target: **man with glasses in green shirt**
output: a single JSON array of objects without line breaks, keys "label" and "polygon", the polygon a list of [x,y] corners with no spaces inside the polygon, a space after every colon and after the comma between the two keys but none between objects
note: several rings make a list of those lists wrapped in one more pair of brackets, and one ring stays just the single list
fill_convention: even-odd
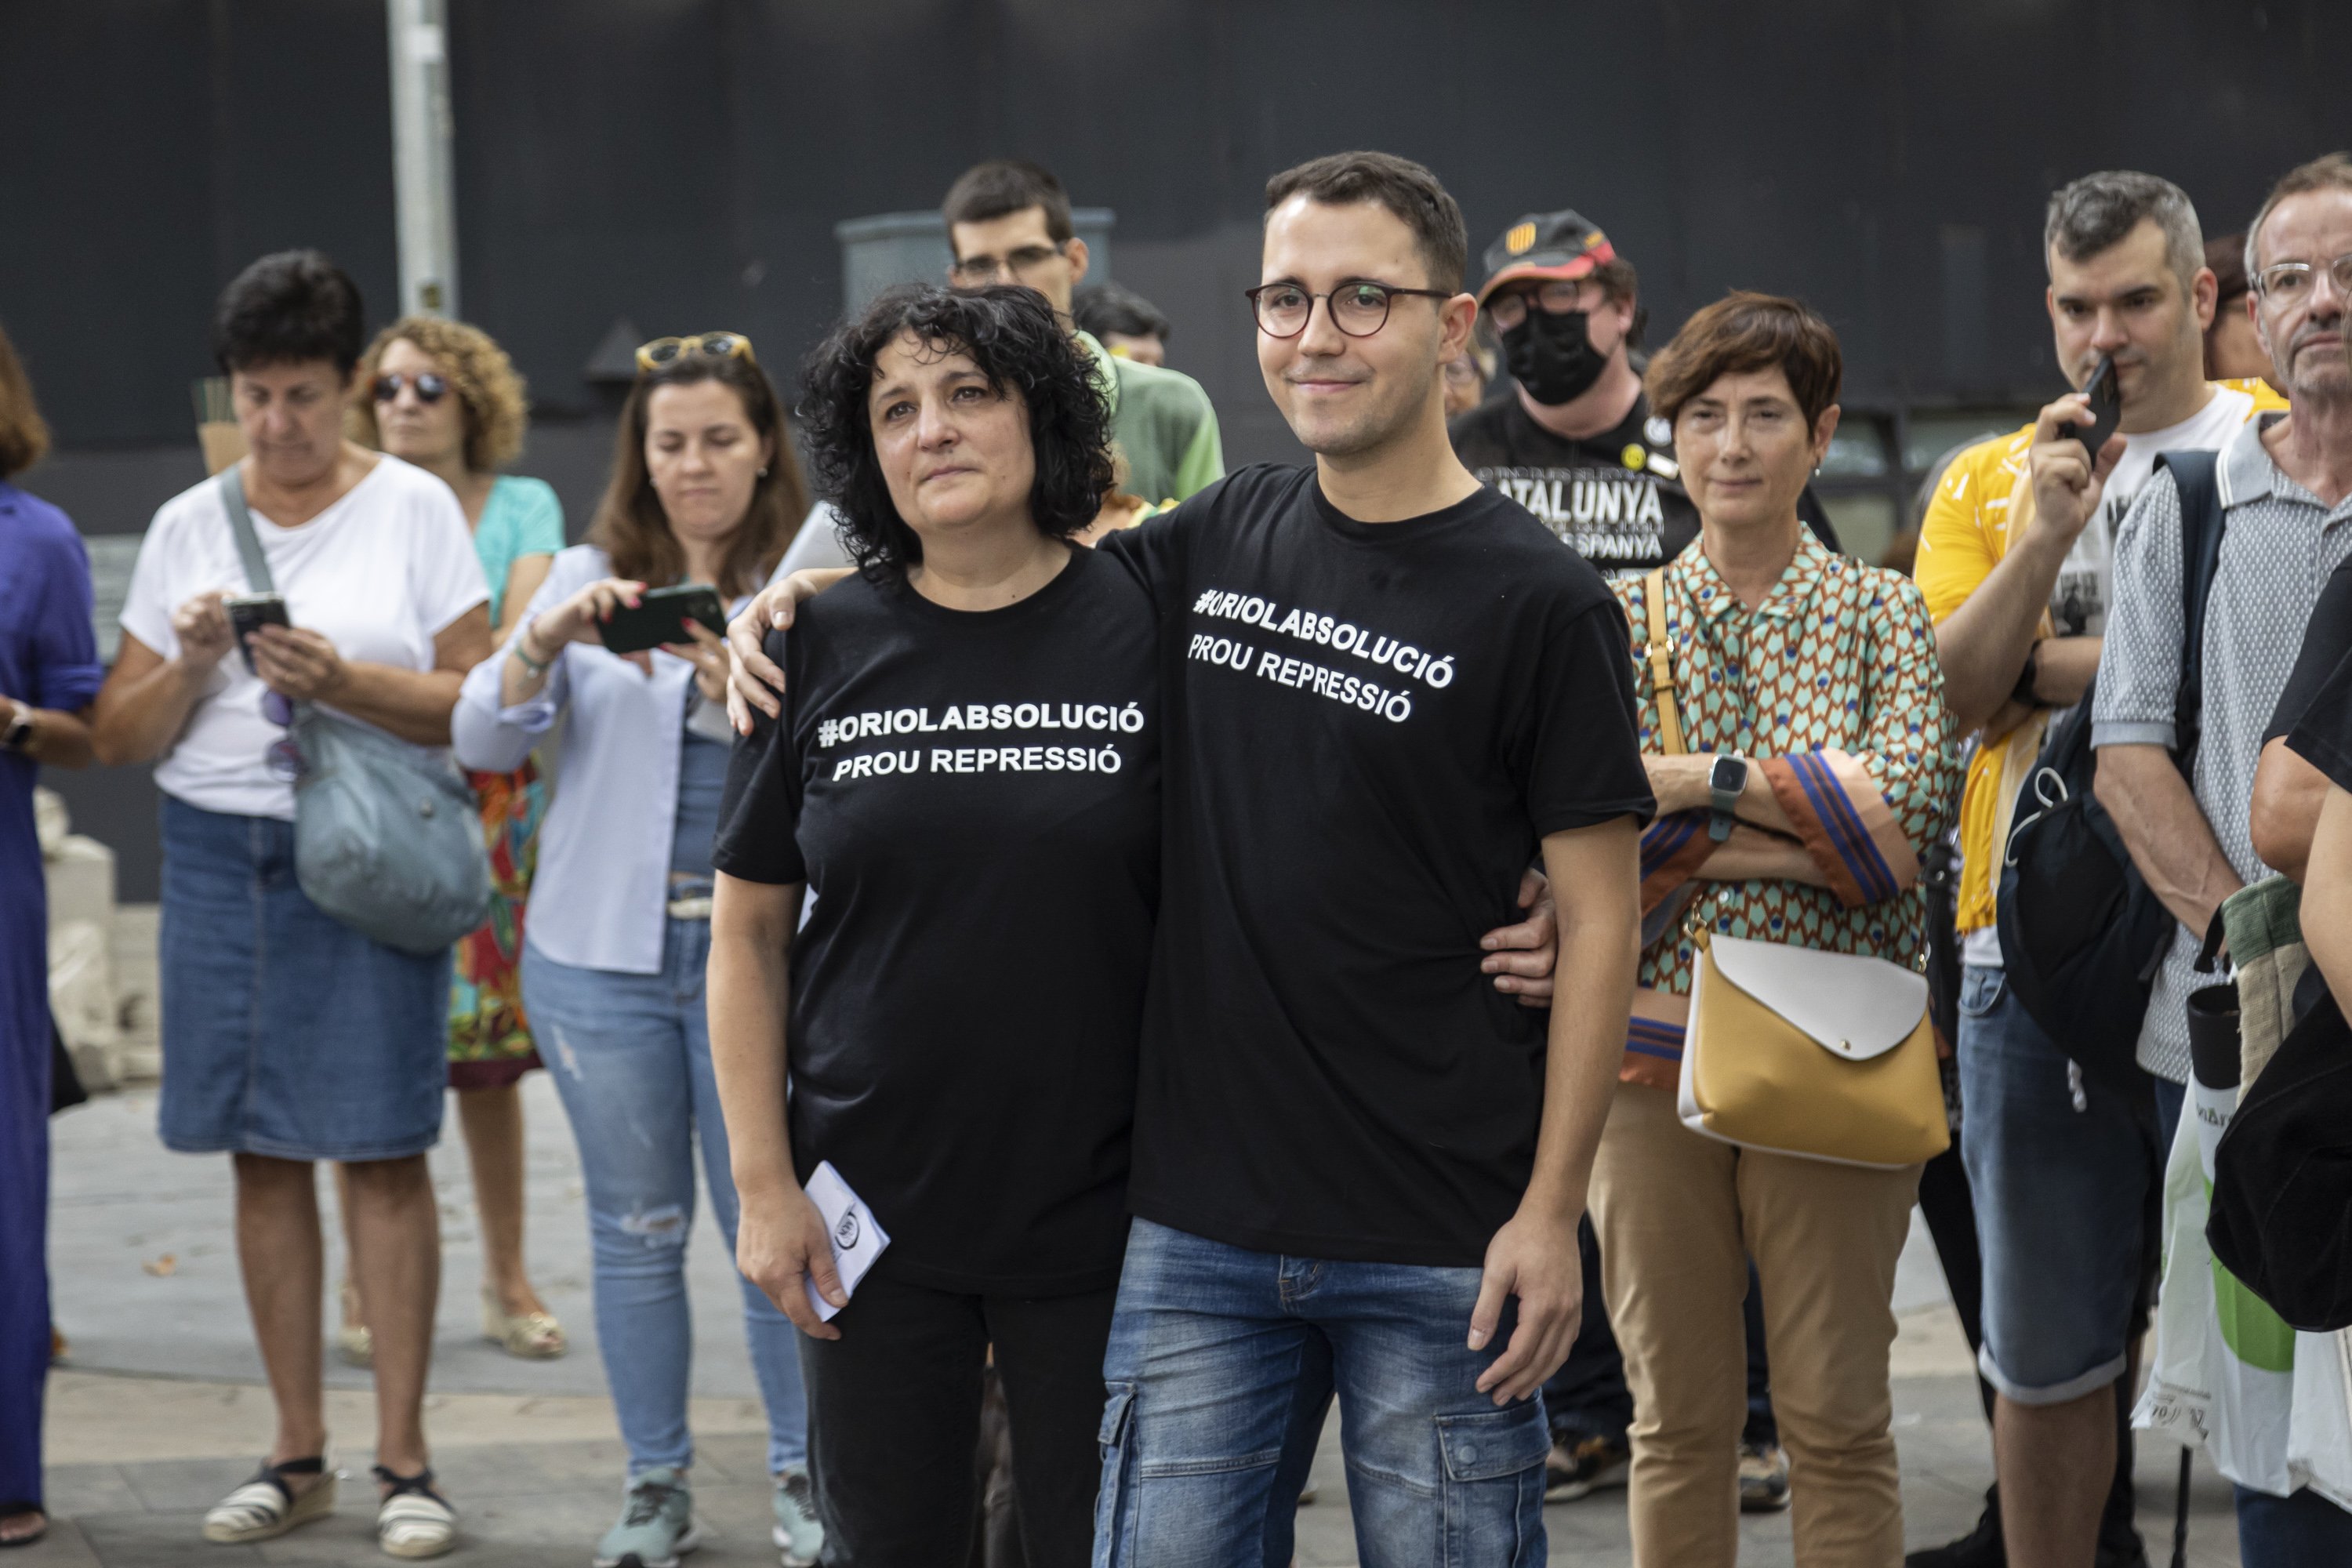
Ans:
[{"label": "man with glasses in green shirt", "polygon": [[1096,360],[1111,408],[1113,437],[1125,460],[1124,489],[1157,506],[1181,500],[1223,476],[1221,439],[1214,410],[1204,390],[1188,374],[1109,353],[1097,340],[1071,322],[1073,292],[1088,273],[1089,247],[1075,235],[1068,195],[1055,175],[1035,163],[1006,159],[980,163],[957,179],[942,202],[953,258],[950,279],[960,287],[1017,283],[1043,294]]}]

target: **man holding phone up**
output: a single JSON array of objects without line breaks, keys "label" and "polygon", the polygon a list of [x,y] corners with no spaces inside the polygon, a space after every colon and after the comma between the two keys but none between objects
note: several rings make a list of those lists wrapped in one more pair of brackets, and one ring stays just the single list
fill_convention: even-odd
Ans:
[{"label": "man holding phone up", "polygon": [[[2014,804],[2054,712],[2080,701],[2097,668],[2110,605],[2115,531],[2165,450],[2221,448],[2255,412],[2284,405],[2261,381],[2207,383],[2201,348],[2217,294],[2193,207],[2177,185],[2143,173],[2110,172],[2084,175],[2052,195],[2045,226],[2046,294],[2059,364],[2077,390],[2047,405],[2032,426],[1968,447],[1948,467],[1925,515],[1916,575],[1938,628],[1947,698],[1960,728],[1980,734],[1963,795],[1958,920],[1964,967],[1958,1047],[1964,1119],[1962,1141],[1984,1260],[1980,1370],[1995,1390],[1997,1500],[1973,1537],[1912,1561],[1948,1568],[2007,1560],[2015,1568],[2139,1563],[2116,1385],[2126,1372],[2162,1156],[2147,1110],[2079,1072],[2007,989],[1993,901]],[[2077,434],[2116,429],[2092,452]]]}]

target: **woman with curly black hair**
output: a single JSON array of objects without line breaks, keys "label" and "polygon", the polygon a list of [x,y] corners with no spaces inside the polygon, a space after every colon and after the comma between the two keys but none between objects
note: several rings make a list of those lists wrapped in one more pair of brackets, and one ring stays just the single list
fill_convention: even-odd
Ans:
[{"label": "woman with curly black hair", "polygon": [[[782,714],[737,745],[719,836],[709,984],[713,1049],[741,1205],[738,1263],[800,1325],[817,1489],[833,1552],[845,1563],[946,1563],[966,1552],[982,1369],[992,1343],[1008,1401],[1022,1534],[1037,1568],[1088,1559],[1103,1360],[1127,1229],[1125,1196],[1139,1025],[1160,878],[1154,606],[1129,573],[1072,541],[1094,521],[1112,479],[1105,411],[1085,356],[1038,295],[1010,286],[970,292],[916,287],[887,293],[815,351],[800,409],[820,490],[837,506],[858,574],[805,607],[779,657],[791,675]],[[815,900],[797,938],[804,888]]]}]

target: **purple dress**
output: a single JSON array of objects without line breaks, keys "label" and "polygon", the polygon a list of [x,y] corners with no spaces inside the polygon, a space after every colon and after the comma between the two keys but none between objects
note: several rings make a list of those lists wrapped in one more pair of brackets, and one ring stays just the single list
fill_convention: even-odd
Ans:
[{"label": "purple dress", "polygon": [[[0,1514],[41,1503],[40,1437],[50,1327],[45,1255],[51,1065],[47,978],[47,908],[43,868],[34,825],[32,794],[37,770],[31,759],[0,751]],[[42,709],[78,711],[91,703],[102,681],[92,623],[92,589],[86,550],[69,521],[58,509],[0,480],[0,695]]]}]

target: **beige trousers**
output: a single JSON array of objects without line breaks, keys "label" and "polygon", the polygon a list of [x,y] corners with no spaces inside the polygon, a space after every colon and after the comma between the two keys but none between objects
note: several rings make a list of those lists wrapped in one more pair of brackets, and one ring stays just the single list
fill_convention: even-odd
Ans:
[{"label": "beige trousers", "polygon": [[1684,1129],[1672,1091],[1620,1084],[1596,1158],[1592,1199],[1607,1302],[1634,1401],[1629,1509],[1636,1568],[1730,1568],[1738,1554],[1737,1450],[1745,1417],[1746,1379],[1742,1308],[1748,1257],[1761,1279],[1774,1411],[1790,1466],[1795,1561],[1808,1568],[1900,1568],[1904,1549],[1896,1451],[1891,1435],[1890,1350],[1896,1330],[1890,1300],[1920,1170],[1879,1171],[1738,1149]]}]

